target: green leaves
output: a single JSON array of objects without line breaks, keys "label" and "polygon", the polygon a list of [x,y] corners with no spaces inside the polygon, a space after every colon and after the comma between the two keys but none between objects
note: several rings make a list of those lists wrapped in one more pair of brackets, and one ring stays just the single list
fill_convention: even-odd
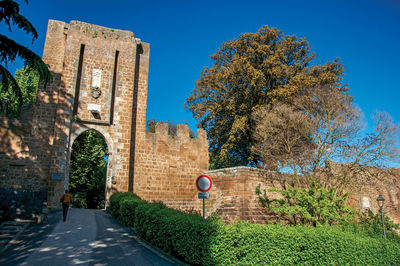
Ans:
[{"label": "green leaves", "polygon": [[[20,102],[22,101],[23,104],[31,104],[36,102],[37,94],[38,87],[40,78],[36,70],[29,70],[26,66],[24,68],[17,70],[15,74],[15,79],[19,87],[19,89],[15,87],[11,84],[6,84],[7,86],[0,84],[0,100],[7,104],[1,107],[2,111],[6,113],[8,117],[18,117],[21,111],[21,107]],[[8,72],[4,67],[3,70]],[[10,77],[8,78],[13,78],[9,73]],[[1,71],[1,65],[0,68]]]},{"label": "green leaves", "polygon": [[278,192],[281,196],[273,200],[269,198],[265,190],[262,192],[259,185],[256,190],[261,205],[265,208],[267,213],[277,215],[282,219],[293,225],[311,225],[315,226],[323,224],[327,224],[331,225],[355,220],[355,211],[350,207],[345,204],[348,194],[341,194],[334,188],[325,188],[320,184],[313,180],[308,188],[295,188],[289,185],[287,185],[285,189],[271,189],[270,192]]},{"label": "green leaves", "polygon": [[[285,226],[278,224],[260,225],[247,222],[240,222],[227,226],[215,219],[207,219],[205,224],[199,216],[185,213],[171,209],[160,203],[151,204],[141,200],[132,193],[114,193],[110,199],[110,206],[112,214],[118,200],[120,203],[119,220],[130,226],[133,218],[134,228],[140,237],[144,238],[152,244],[191,265],[291,265],[295,264],[322,265],[346,265],[350,264],[363,265],[400,265],[400,242],[383,239],[382,237],[373,238],[361,233],[356,233],[329,226],[308,227],[304,226]],[[317,185],[315,191],[320,189]],[[293,189],[291,193],[295,193]]]},{"label": "green leaves", "polygon": [[[383,237],[383,230],[382,225],[381,214],[379,211],[375,214],[370,210],[358,213],[358,221],[348,224],[343,224],[342,228],[346,230],[350,230],[352,232],[360,232],[364,234],[368,235],[372,237]],[[387,238],[391,239],[400,243],[400,237],[397,231],[400,229],[400,225],[395,223],[388,217],[384,214],[384,221]]]},{"label": "green leaves", "polygon": [[[32,41],[33,41],[38,38],[38,34],[36,30],[30,22],[23,16],[19,14],[20,9],[19,8],[19,4],[14,1],[10,0],[3,0],[5,1],[0,1],[0,22],[4,21],[8,26],[10,32],[11,30],[12,32],[11,25],[12,24],[23,30],[28,34],[32,34]],[[24,1],[27,3],[28,5],[28,1]]]},{"label": "green leaves", "polygon": [[[26,47],[16,42],[4,35],[0,33],[0,78],[2,86],[0,93],[4,95],[4,90],[8,90],[11,88],[17,96],[18,104],[23,105],[21,89],[16,81],[6,68],[8,63],[16,60],[16,58],[21,58],[24,62],[25,67],[30,70],[31,69],[37,72],[41,80],[46,84],[52,81],[52,77],[51,73],[46,65],[39,56]],[[4,0],[0,2],[0,22],[6,23],[11,33],[11,25],[13,24],[27,33],[32,35],[32,42],[39,37],[36,30],[30,22],[26,18],[19,14],[19,4],[12,0]]]},{"label": "green leaves", "polygon": [[74,142],[72,146],[70,177],[70,192],[74,194],[75,200],[74,207],[87,208],[100,208],[104,207],[105,193],[106,165],[104,158],[107,153],[107,146],[104,139],[101,134],[94,130],[90,130],[82,133]]},{"label": "green leaves", "polygon": [[284,35],[280,30],[265,26],[255,33],[244,33],[236,39],[223,43],[216,53],[210,57],[215,62],[211,68],[204,68],[194,90],[185,103],[185,108],[191,111],[199,122],[199,126],[206,129],[210,144],[210,165],[214,168],[220,168],[241,165],[251,165],[256,166],[261,156],[250,149],[254,144],[255,140],[252,134],[256,126],[251,117],[252,113],[262,106],[275,102],[292,103],[296,96],[317,85],[328,84],[335,86],[340,85],[343,69],[341,63],[336,60],[325,65],[311,65],[314,55],[311,51],[308,42],[304,39],[299,39],[295,36]]},{"label": "green leaves", "polygon": [[139,197],[132,193],[128,192],[115,192],[110,198],[110,206],[109,206],[111,214],[112,215],[116,218],[119,219],[120,215],[120,204],[122,200],[139,199]]}]

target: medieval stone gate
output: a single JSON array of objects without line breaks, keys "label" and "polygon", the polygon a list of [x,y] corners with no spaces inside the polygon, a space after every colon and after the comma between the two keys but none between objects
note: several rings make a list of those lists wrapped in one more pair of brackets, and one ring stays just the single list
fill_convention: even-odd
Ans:
[{"label": "medieval stone gate", "polygon": [[[54,109],[54,117],[41,113],[36,116],[39,125],[54,126],[53,135],[53,142],[48,176],[49,180],[49,193],[48,198],[50,205],[55,205],[60,194],[68,185],[70,151],[74,139],[85,130],[93,129],[101,133],[106,140],[109,151],[109,163],[106,182],[107,194],[113,189],[119,191],[133,191],[133,179],[136,130],[144,131],[146,118],[147,85],[149,56],[149,45],[136,38],[132,32],[110,29],[75,21],[69,24],[58,21],[50,20],[46,37],[43,59],[53,73],[54,79],[52,84],[40,92],[39,100],[43,100],[44,112],[51,104]],[[46,101],[46,96],[50,97],[50,102]]]},{"label": "medieval stone gate", "polygon": [[[255,189],[260,183],[265,188],[281,188],[282,179],[276,173],[245,167],[208,171],[208,143],[205,131],[198,129],[196,138],[190,138],[187,125],[177,125],[177,136],[169,136],[167,124],[158,124],[154,133],[146,131],[146,118],[149,60],[149,45],[136,38],[132,32],[107,28],[76,21],[66,22],[49,20],[43,56],[53,75],[53,82],[45,87],[39,87],[37,103],[25,109],[21,119],[9,119],[0,115],[0,188],[2,193],[27,195],[24,201],[36,203],[36,198],[44,197],[50,207],[59,207],[59,199],[69,182],[69,163],[73,141],[85,130],[97,130],[107,142],[109,154],[106,184],[106,199],[115,191],[132,191],[147,200],[162,201],[171,207],[183,209],[201,209],[194,182],[198,175],[205,173],[213,177],[214,185],[207,206],[207,213],[219,212],[221,218],[227,221],[240,219],[263,223],[266,219],[255,195]],[[366,182],[356,184],[357,190],[351,193],[351,204],[358,209],[372,208],[375,212],[378,208],[374,200],[381,193],[387,200],[387,213],[395,222],[400,222],[400,169],[390,169],[379,184]]]},{"label": "medieval stone gate", "polygon": [[[145,198],[159,199],[172,198],[177,189],[182,189],[177,198],[186,199],[195,197],[195,191],[187,188],[194,178],[208,168],[208,145],[205,132],[200,130],[196,139],[190,139],[187,125],[178,125],[176,138],[169,137],[166,125],[158,125],[155,133],[146,132],[146,115],[149,60],[149,44],[143,42],[130,31],[116,30],[77,21],[65,22],[49,20],[43,55],[43,60],[49,67],[53,75],[53,82],[45,87],[39,87],[37,104],[25,111],[22,121],[8,121],[2,117],[2,150],[8,150],[2,161],[7,169],[14,166],[16,161],[21,165],[13,174],[7,174],[1,187],[9,186],[20,189],[46,190],[49,206],[58,206],[60,196],[68,185],[69,179],[69,163],[73,141],[83,132],[90,129],[98,131],[106,141],[109,152],[106,185],[106,199],[114,191],[134,191]],[[14,129],[17,123],[20,128],[17,134]]]}]

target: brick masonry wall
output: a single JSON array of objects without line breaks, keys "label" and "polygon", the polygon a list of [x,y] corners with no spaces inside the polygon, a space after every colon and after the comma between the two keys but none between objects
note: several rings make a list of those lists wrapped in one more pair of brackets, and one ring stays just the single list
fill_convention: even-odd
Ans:
[{"label": "brick masonry wall", "polygon": [[[210,193],[211,197],[208,208],[208,215],[216,211],[222,219],[228,223],[236,222],[239,219],[257,223],[264,223],[272,218],[265,215],[258,201],[258,197],[255,193],[256,187],[260,184],[261,190],[275,188],[281,190],[285,181],[292,181],[290,176],[268,171],[261,170],[248,167],[236,167],[204,172],[212,178],[214,185]],[[348,189],[350,193],[348,204],[359,210],[371,209],[376,214],[379,210],[376,199],[380,193],[385,199],[384,212],[396,223],[400,224],[400,168],[393,168],[379,171],[379,180],[372,180],[365,177],[360,179],[349,186]],[[278,197],[277,192],[267,192],[270,197],[274,198]]]},{"label": "brick masonry wall", "polygon": [[[63,32],[65,23],[61,22],[49,23],[48,31],[46,37],[45,51],[43,59],[49,66],[53,77],[53,82],[45,86],[41,86],[38,91],[37,103],[28,107],[22,111],[21,120],[14,119],[10,120],[3,116],[0,117],[1,127],[0,154],[1,158],[0,165],[2,169],[2,173],[6,173],[0,184],[2,188],[29,189],[35,191],[47,189],[49,182],[49,177],[52,154],[52,147],[55,139],[54,132],[56,125],[56,113],[58,101],[58,89],[61,85],[61,73],[63,66],[61,61],[64,55],[65,45],[65,40]],[[17,165],[24,165],[19,167],[13,167]]]},{"label": "brick masonry wall", "polygon": [[[90,129],[99,131],[105,139],[110,153],[107,174],[107,198],[114,191],[128,191],[131,177],[133,184],[133,178],[129,166],[134,164],[135,130],[145,130],[147,99],[147,88],[149,57],[149,44],[142,42],[131,32],[106,28],[77,21],[65,22],[49,20],[43,55],[43,60],[49,67],[53,75],[53,80],[51,84],[39,87],[37,103],[22,116],[28,117],[19,121],[0,117],[0,133],[2,137],[0,143],[0,163],[2,179],[0,186],[6,188],[37,189],[47,189],[49,205],[53,207],[59,207],[59,198],[68,184],[70,152],[73,141],[83,132]],[[92,96],[93,85],[102,92],[98,98]],[[89,108],[94,106],[99,112],[96,118]],[[115,81],[115,94],[113,98],[113,85]],[[83,57],[80,50],[84,44]],[[83,64],[79,72],[80,59]],[[100,73],[99,77],[95,77],[95,72]]]},{"label": "brick masonry wall", "polygon": [[[230,223],[239,219],[262,223],[268,219],[260,208],[255,191],[258,184],[262,184],[262,189],[281,188],[286,176],[246,167],[240,167],[208,171],[208,144],[205,132],[199,129],[196,138],[190,139],[187,125],[177,125],[177,137],[169,136],[166,123],[157,125],[155,133],[146,132],[146,117],[150,46],[135,37],[132,32],[107,28],[77,21],[65,22],[49,20],[43,55],[43,59],[53,73],[53,83],[39,87],[37,103],[25,109],[21,119],[12,121],[0,115],[0,188],[36,191],[47,191],[48,206],[60,207],[59,198],[68,184],[70,152],[73,141],[85,130],[96,130],[105,138],[110,155],[107,172],[106,197],[116,191],[131,191],[150,201],[162,201],[169,206],[184,210],[193,209],[202,210],[202,200],[197,199],[195,180],[202,173],[209,174],[215,183],[206,204],[206,215],[217,211],[224,220]],[[349,203],[360,209],[368,207],[377,212],[376,197],[381,193],[386,199],[385,210],[392,219],[400,223],[399,205],[400,193],[400,169],[392,169],[382,173],[379,183],[366,179],[353,184]],[[93,97],[92,91],[96,86],[101,92],[100,97]],[[80,58],[82,62],[81,74],[79,70]],[[97,115],[88,109],[97,109]],[[82,44],[85,50],[81,56]],[[115,96],[112,92],[115,83]],[[77,94],[77,86],[81,88]]]},{"label": "brick masonry wall", "polygon": [[[59,87],[60,93],[56,116],[56,128],[54,134],[57,142],[52,145],[53,151],[50,175],[54,173],[63,173],[63,181],[54,181],[50,186],[49,199],[51,206],[57,205],[64,186],[68,184],[70,149],[75,138],[84,131],[90,129],[96,130],[102,134],[106,141],[110,154],[107,175],[106,198],[114,191],[127,191],[129,182],[129,165],[134,163],[134,159],[131,155],[132,134],[136,130],[138,121],[144,123],[147,100],[147,83],[149,56],[149,45],[136,38],[132,32],[107,28],[76,21],[72,21],[68,24],[64,24],[62,33],[65,39],[65,46],[62,71],[61,72],[62,86]],[[49,36],[49,45],[45,46],[44,58],[55,58],[52,41],[55,37]],[[93,97],[92,92],[95,85],[101,92],[99,98]],[[64,22],[49,21],[49,31],[54,27]],[[90,110],[91,106],[96,106],[98,112],[97,116]],[[81,76],[79,81],[79,60],[82,60]],[[83,57],[79,54],[84,44]],[[114,77],[115,79],[115,92],[113,97]],[[73,109],[77,99],[76,111]],[[77,89],[78,83],[80,87],[79,93]],[[77,117],[72,117],[75,111]],[[96,70],[99,77],[95,77]]]},{"label": "brick masonry wall", "polygon": [[168,124],[159,123],[156,127],[155,133],[145,132],[145,139],[141,139],[136,148],[135,173],[135,178],[134,189],[137,194],[145,199],[155,201],[162,201],[172,206],[177,207],[187,201],[188,206],[192,206],[191,202],[197,197],[197,191],[195,185],[196,178],[203,172],[208,169],[208,143],[204,129],[198,129],[196,138],[189,138],[189,130],[187,125],[177,125],[177,136],[168,135]]},{"label": "brick masonry wall", "polygon": [[4,188],[21,189],[25,190],[26,189],[37,191],[42,190],[47,188],[47,181],[40,164],[46,156],[46,152],[40,153],[40,145],[45,143],[46,139],[40,138],[35,141],[32,137],[32,133],[29,129],[29,126],[32,126],[31,122],[24,120],[18,120],[14,119],[10,120],[2,116],[0,119],[0,187]]},{"label": "brick masonry wall", "polygon": [[[1,187],[47,189],[49,206],[59,207],[59,198],[68,184],[70,152],[73,141],[85,130],[95,130],[102,134],[107,144],[109,152],[109,160],[107,172],[106,197],[117,191],[134,191],[146,199],[167,201],[172,200],[175,204],[177,200],[192,202],[196,194],[193,182],[197,176],[208,169],[208,144],[204,130],[199,130],[195,139],[190,139],[187,125],[177,125],[177,137],[168,136],[167,125],[159,125],[154,133],[146,133],[147,90],[150,46],[135,37],[132,32],[112,29],[77,21],[65,22],[49,20],[43,55],[43,59],[53,73],[53,83],[39,87],[37,104],[33,106],[25,123],[2,118],[2,125],[0,133],[3,137],[0,144],[4,152],[0,153],[2,172],[5,177],[0,183]],[[27,161],[22,168],[11,162],[12,157],[18,162]],[[34,164],[38,167],[39,178],[31,174]],[[100,97],[94,97],[92,93],[94,88],[101,91]],[[16,131],[9,130],[17,123],[20,129]],[[91,111],[94,107],[96,114]]]}]

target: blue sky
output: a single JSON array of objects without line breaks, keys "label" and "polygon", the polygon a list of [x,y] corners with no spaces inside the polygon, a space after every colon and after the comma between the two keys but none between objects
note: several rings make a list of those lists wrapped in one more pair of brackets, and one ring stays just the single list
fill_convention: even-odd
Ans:
[{"label": "blue sky", "polygon": [[[165,121],[172,120],[177,123],[188,121],[191,128],[195,128],[196,122],[190,113],[184,109],[183,104],[193,89],[203,67],[211,65],[210,55],[214,53],[223,42],[230,40],[245,32],[256,32],[263,24],[280,29],[285,33],[307,38],[313,51],[317,54],[316,63],[324,63],[337,57],[341,58],[345,68],[345,81],[348,85],[357,105],[362,109],[368,121],[375,109],[390,113],[397,124],[400,122],[400,48],[400,0],[324,0],[238,1],[234,0],[228,1],[157,0],[140,1],[116,0],[112,1],[94,0],[71,0],[67,1],[45,0],[30,0],[28,6],[21,1],[21,13],[31,21],[39,32],[39,39],[31,46],[36,53],[42,55],[48,19],[54,19],[67,22],[77,20],[113,28],[133,31],[135,36],[150,44],[150,63],[147,117]],[[15,32],[14,39],[30,46],[30,40]],[[0,27],[2,33],[6,28]]]}]

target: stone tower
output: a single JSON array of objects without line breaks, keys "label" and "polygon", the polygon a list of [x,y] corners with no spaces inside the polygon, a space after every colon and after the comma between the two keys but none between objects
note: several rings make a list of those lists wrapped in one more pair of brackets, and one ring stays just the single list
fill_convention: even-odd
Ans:
[{"label": "stone tower", "polygon": [[145,132],[147,96],[147,87],[149,63],[149,44],[141,42],[132,32],[112,29],[72,20],[69,24],[59,21],[49,20],[43,56],[44,61],[49,67],[53,74],[53,83],[39,91],[38,102],[39,106],[34,117],[37,121],[37,125],[51,129],[53,135],[48,147],[50,151],[48,158],[49,166],[43,168],[49,175],[48,188],[48,199],[51,206],[57,205],[59,196],[68,185],[69,165],[71,146],[75,138],[85,130],[94,129],[101,133],[106,140],[109,152],[109,160],[106,183],[107,190],[124,191],[133,191],[133,178],[136,135],[137,131]]},{"label": "stone tower", "polygon": [[109,152],[106,183],[106,199],[115,191],[133,192],[148,200],[157,200],[176,207],[190,205],[196,200],[195,178],[208,169],[208,143],[205,132],[199,128],[196,139],[194,133],[190,133],[187,125],[177,125],[175,134],[169,135],[167,124],[158,124],[153,132],[146,132],[146,116],[149,62],[149,44],[142,42],[132,32],[107,28],[77,21],[65,22],[49,20],[43,55],[43,60],[48,66],[53,75],[51,84],[39,87],[37,103],[24,112],[22,120],[15,121],[0,115],[0,188],[10,189],[14,192],[27,190],[47,193],[48,206],[59,207],[59,198],[69,183],[69,170],[72,142],[83,132],[90,129],[99,132],[105,139]]}]

